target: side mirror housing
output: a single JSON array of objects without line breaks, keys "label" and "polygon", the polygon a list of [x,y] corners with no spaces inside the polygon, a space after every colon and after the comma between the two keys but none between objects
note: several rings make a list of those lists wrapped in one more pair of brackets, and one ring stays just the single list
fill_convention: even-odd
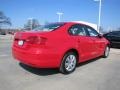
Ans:
[{"label": "side mirror housing", "polygon": [[103,38],[103,35],[102,34],[98,34],[99,39],[100,38]]}]

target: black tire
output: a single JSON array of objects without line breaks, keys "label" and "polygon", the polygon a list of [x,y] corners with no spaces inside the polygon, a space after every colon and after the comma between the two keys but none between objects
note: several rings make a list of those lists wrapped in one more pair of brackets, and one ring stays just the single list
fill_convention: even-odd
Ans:
[{"label": "black tire", "polygon": [[[77,55],[73,52],[69,52],[65,54],[62,60],[60,67],[60,69],[59,69],[61,73],[66,74],[68,74],[72,72],[76,69],[77,59]],[[72,60],[72,61],[71,62],[71,60]]]},{"label": "black tire", "polygon": [[111,47],[107,46],[106,47],[104,51],[103,58],[107,58],[109,56],[110,48]]}]

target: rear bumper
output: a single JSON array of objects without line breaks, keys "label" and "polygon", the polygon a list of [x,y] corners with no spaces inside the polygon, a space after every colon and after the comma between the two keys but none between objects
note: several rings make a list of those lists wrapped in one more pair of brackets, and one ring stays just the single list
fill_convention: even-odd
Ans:
[{"label": "rear bumper", "polygon": [[22,50],[18,48],[14,47],[12,47],[12,53],[13,57],[22,63],[23,63],[29,66],[40,68],[58,68],[60,65],[60,56],[57,54],[53,52],[51,52],[45,49],[42,49],[38,50],[38,49],[34,51],[28,50]]}]

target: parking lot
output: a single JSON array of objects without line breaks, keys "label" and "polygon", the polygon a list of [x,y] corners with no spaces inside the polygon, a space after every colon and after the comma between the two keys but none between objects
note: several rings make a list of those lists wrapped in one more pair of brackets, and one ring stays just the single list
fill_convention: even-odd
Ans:
[{"label": "parking lot", "polygon": [[58,69],[40,69],[32,68],[22,64],[17,61],[13,59],[11,52],[12,38],[14,37],[10,36],[0,36],[0,90],[120,90],[120,49],[114,48],[111,49],[110,55],[107,59],[105,58],[98,58],[89,62],[87,62],[80,64],[77,68],[74,73],[68,75],[64,75],[60,73],[59,73]]}]

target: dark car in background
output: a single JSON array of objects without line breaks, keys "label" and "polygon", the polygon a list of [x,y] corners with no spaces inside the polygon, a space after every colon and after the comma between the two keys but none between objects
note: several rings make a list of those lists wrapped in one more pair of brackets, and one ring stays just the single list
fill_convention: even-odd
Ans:
[{"label": "dark car in background", "polygon": [[120,47],[120,31],[113,31],[108,33],[107,33],[103,35],[106,39],[110,41],[111,48],[112,47]]},{"label": "dark car in background", "polygon": [[6,32],[4,31],[0,31],[0,35],[6,35]]}]

